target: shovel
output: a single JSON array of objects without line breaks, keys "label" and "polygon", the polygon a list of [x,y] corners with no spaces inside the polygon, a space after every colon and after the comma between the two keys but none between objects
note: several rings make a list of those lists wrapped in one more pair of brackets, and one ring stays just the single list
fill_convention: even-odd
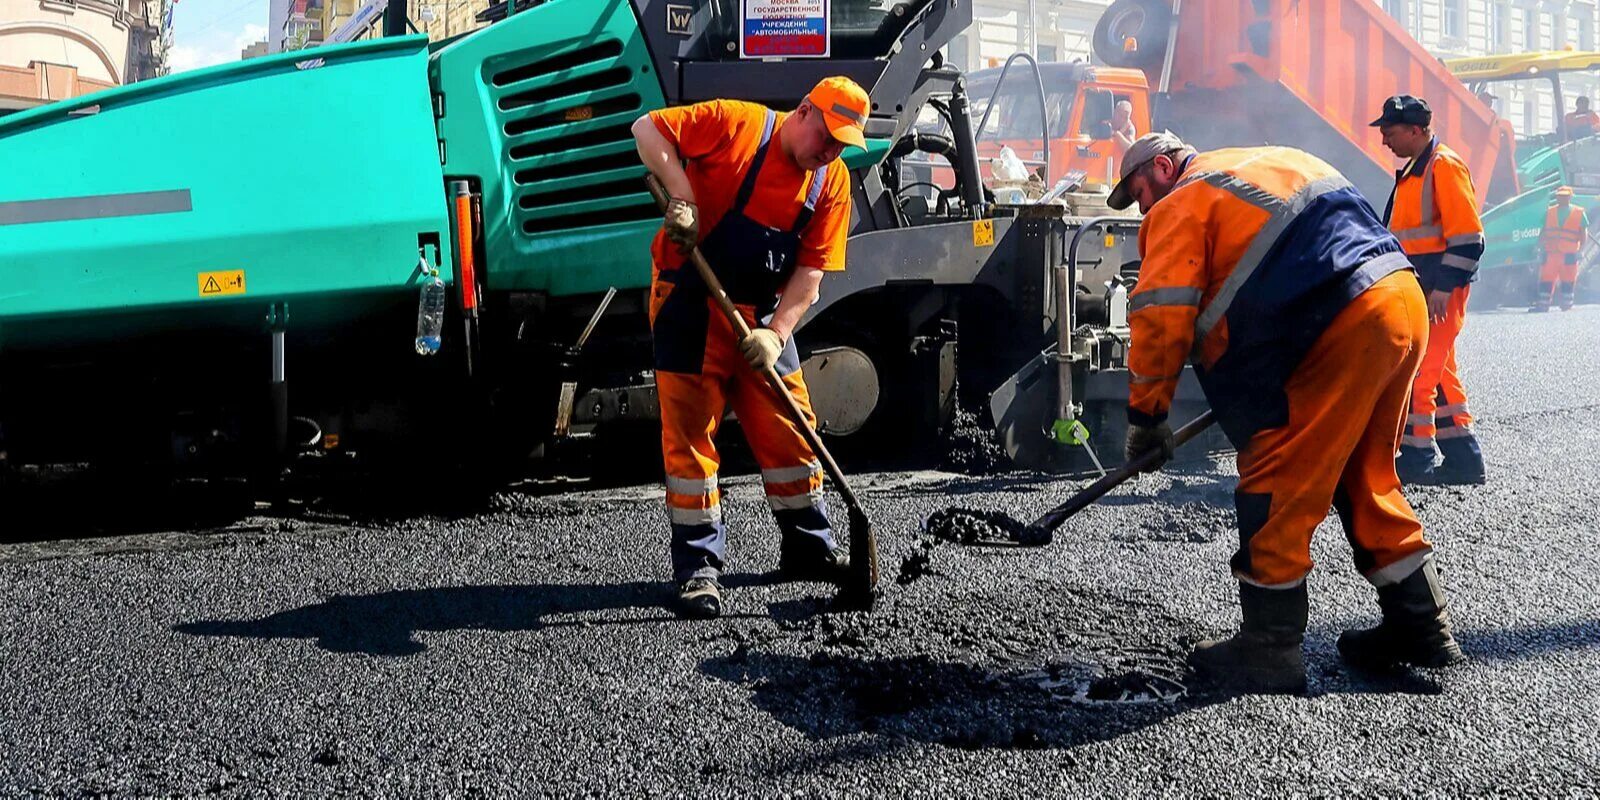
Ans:
[{"label": "shovel", "polygon": [[[1113,489],[1140,473],[1157,467],[1168,457],[1160,450],[1150,450],[1117,470],[1101,478],[1027,525],[1023,536],[1050,541],[1054,532],[1064,521],[1090,505]],[[1215,421],[1212,410],[1208,410],[1181,427],[1173,434],[1173,448],[1181,447],[1212,425]]]},{"label": "shovel", "polygon": [[[849,517],[851,573],[838,598],[846,604],[869,608],[873,601],[873,590],[879,578],[879,572],[875,531],[841,470],[814,429],[808,424],[802,411],[773,367],[767,367],[762,375],[781,400],[789,416],[820,461],[846,503]],[[727,294],[697,246],[691,250],[688,257],[711,296],[742,339],[750,334],[750,328]],[[667,209],[670,199],[655,177],[647,174],[645,182],[663,214]]]},{"label": "shovel", "polygon": [[[1151,450],[1111,473],[1106,475],[1030,523],[1025,524],[1001,512],[988,512],[954,508],[936,512],[923,521],[923,531],[981,546],[1034,547],[1049,544],[1056,529],[1066,520],[1139,473],[1158,467],[1168,457],[1160,450]],[[1208,410],[1181,427],[1173,436],[1174,449],[1192,440],[1215,422],[1213,412]],[[975,535],[974,529],[983,533]],[[958,530],[965,535],[956,535]]]}]

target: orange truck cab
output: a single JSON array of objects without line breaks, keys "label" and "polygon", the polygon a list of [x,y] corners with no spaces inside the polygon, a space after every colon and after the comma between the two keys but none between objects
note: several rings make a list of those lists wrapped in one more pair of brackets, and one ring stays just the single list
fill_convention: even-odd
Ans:
[{"label": "orange truck cab", "polygon": [[[1146,77],[1141,70],[1095,66],[1078,63],[1040,63],[1038,81],[1042,84],[1048,132],[1040,120],[1039,87],[1030,64],[1020,61],[1014,63],[1000,83],[1002,69],[988,69],[972,73],[968,79],[968,93],[973,101],[973,118],[984,126],[975,130],[981,164],[986,171],[1003,146],[1009,146],[1033,174],[1041,175],[1049,187],[1071,170],[1082,170],[1089,185],[1114,183],[1120,150],[1112,134],[1112,121],[1117,103],[1127,101],[1132,107],[1131,120],[1135,137],[1150,130],[1150,105]],[[1043,175],[1048,147],[1049,175]]]}]

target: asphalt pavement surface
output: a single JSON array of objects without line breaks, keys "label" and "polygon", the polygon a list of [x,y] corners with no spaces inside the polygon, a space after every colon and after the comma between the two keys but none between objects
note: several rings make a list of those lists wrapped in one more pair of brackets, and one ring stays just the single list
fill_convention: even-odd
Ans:
[{"label": "asphalt pavement surface", "polygon": [[[395,795],[416,796],[796,794],[1041,795],[1594,795],[1600,792],[1600,528],[1594,486],[1600,454],[1600,307],[1560,314],[1474,314],[1462,340],[1461,364],[1491,472],[1488,486],[1408,491],[1438,549],[1468,664],[1450,670],[1364,674],[1343,667],[1333,645],[1339,631],[1377,620],[1375,594],[1352,569],[1349,546],[1333,520],[1315,538],[1307,697],[1210,696],[1184,690],[1181,658],[1195,640],[1232,631],[1239,617],[1226,561],[1235,545],[1232,460],[1224,456],[1138,479],[1070,521],[1047,548],[986,548],[932,541],[918,532],[925,515],[954,504],[1031,518],[1084,484],[1015,473],[978,478],[931,471],[863,474],[858,489],[880,532],[883,595],[870,613],[833,611],[828,586],[776,581],[776,536],[756,479],[738,476],[724,487],[732,557],[724,619],[686,622],[672,614],[660,487],[500,493],[485,507],[421,514],[343,514],[315,508],[191,528],[89,536],[67,524],[9,523],[0,546],[0,795]],[[63,501],[62,513],[106,502],[85,495]],[[435,491],[422,479],[403,493]]]}]

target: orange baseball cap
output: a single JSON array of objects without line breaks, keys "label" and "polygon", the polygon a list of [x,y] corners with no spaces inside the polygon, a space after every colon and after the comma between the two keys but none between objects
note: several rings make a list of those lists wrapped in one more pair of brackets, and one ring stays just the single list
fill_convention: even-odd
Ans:
[{"label": "orange baseball cap", "polygon": [[1563,185],[1556,190],[1554,194],[1557,197],[1570,197],[1574,195],[1574,193],[1571,187]]},{"label": "orange baseball cap", "polygon": [[848,77],[835,76],[823,79],[808,94],[807,99],[822,112],[829,131],[834,138],[849,145],[865,148],[864,126],[869,112],[870,102],[866,91]]}]

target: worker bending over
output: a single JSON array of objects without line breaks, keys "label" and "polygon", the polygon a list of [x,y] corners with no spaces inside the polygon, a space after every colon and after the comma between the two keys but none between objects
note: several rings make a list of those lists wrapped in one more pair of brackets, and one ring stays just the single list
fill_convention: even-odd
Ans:
[{"label": "worker bending over", "polygon": [[[672,198],[663,227],[652,245],[653,275],[649,309],[660,410],[673,569],[683,613],[714,618],[722,611],[720,575],[725,563],[725,531],[717,482],[719,459],[714,440],[727,408],[732,406],[761,470],[767,499],[781,533],[780,569],[789,577],[841,580],[848,572],[848,556],[836,544],[822,501],[823,474],[819,461],[759,371],[774,366],[811,424],[815,424],[791,334],[817,296],[823,272],[844,269],[846,239],[851,218],[849,176],[839,158],[846,145],[863,146],[868,99],[864,89],[845,77],[823,79],[793,113],[777,113],[757,104],[720,100],[651,112],[632,125],[641,158]],[[741,340],[710,296],[685,254],[697,244],[753,331]]]},{"label": "worker bending over", "polygon": [[[1474,435],[1467,395],[1457,367],[1455,342],[1464,325],[1470,290],[1485,243],[1472,179],[1463,160],[1434,136],[1427,102],[1405,94],[1390,98],[1372,126],[1380,128],[1385,146],[1408,163],[1396,173],[1396,184],[1383,217],[1405,250],[1426,293],[1430,324],[1426,351],[1413,388],[1410,412],[1399,452],[1398,468],[1402,481],[1412,483],[1481,484],[1486,480],[1482,451]],[[1436,443],[1444,462],[1435,467]]]},{"label": "worker bending over", "polygon": [[1589,220],[1582,209],[1572,204],[1573,190],[1567,186],[1561,186],[1555,191],[1554,201],[1548,210],[1540,239],[1543,258],[1535,300],[1530,310],[1536,312],[1547,312],[1556,301],[1563,310],[1570,310],[1574,302],[1576,281],[1578,276],[1580,255],[1589,227]]},{"label": "worker bending over", "polygon": [[1338,641],[1344,658],[1359,665],[1382,666],[1404,663],[1441,667],[1459,660],[1431,546],[1400,488],[1393,458],[1411,384],[1427,337],[1426,307],[1418,282],[1401,248],[1357,190],[1329,165],[1301,151],[1282,147],[1228,149],[1198,154],[1169,132],[1143,135],[1130,150],[1109,204],[1120,210],[1136,200],[1145,216],[1138,241],[1143,266],[1130,300],[1130,393],[1126,458],[1173,447],[1167,415],[1186,361],[1192,357],[1203,390],[1224,432],[1238,450],[1239,482],[1235,497],[1241,545],[1231,560],[1244,618],[1238,634],[1223,642],[1201,642],[1189,659],[1202,681],[1257,691],[1298,692],[1306,687],[1302,643],[1307,620],[1311,535],[1334,507],[1355,550],[1356,566],[1377,589],[1384,620],[1374,629],[1346,632]]}]

